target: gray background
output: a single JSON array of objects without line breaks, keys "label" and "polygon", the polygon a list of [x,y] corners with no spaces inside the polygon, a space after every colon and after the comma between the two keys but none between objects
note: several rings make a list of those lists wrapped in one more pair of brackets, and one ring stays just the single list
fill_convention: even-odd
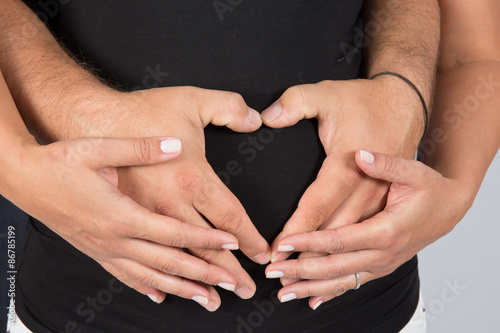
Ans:
[{"label": "gray background", "polygon": [[[483,333],[500,332],[500,266],[499,262],[500,248],[499,238],[500,234],[500,153],[491,166],[473,206],[466,216],[451,233],[423,250],[419,256],[422,291],[427,311],[427,324],[429,333],[440,333],[444,332],[463,333],[479,332]],[[450,288],[455,284],[460,286]]]}]

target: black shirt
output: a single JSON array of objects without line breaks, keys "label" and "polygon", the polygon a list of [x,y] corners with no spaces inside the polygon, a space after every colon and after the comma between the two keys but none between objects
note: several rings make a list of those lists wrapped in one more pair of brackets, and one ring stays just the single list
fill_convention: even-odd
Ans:
[{"label": "black shirt", "polygon": [[[96,67],[102,77],[129,90],[166,86],[189,85],[212,89],[235,91],[241,94],[249,106],[261,111],[276,100],[289,86],[323,81],[359,78],[362,54],[344,54],[342,50],[352,50],[361,29],[361,0],[237,0],[230,1],[108,0],[73,0],[62,2],[52,17],[57,33],[72,50]],[[280,281],[265,279],[264,268],[239,255],[239,259],[257,284],[257,292],[251,300],[241,300],[232,293],[221,290],[222,306],[213,314],[191,301],[169,296],[163,304],[157,305],[144,296],[123,286],[91,259],[80,253],[38,221],[32,221],[28,227],[23,259],[19,267],[17,309],[20,319],[34,332],[342,332],[397,332],[408,322],[417,305],[419,284],[416,257],[388,276],[365,284],[358,291],[350,291],[312,311],[304,299],[280,304],[276,297]],[[252,134],[238,134],[224,128],[210,126],[205,130],[207,157],[213,168],[241,202],[262,235],[271,242],[294,211],[303,192],[314,179],[325,156],[317,134],[316,121],[309,120],[280,131],[263,128]],[[241,171],[235,176],[227,172],[227,164],[236,161]]]}]

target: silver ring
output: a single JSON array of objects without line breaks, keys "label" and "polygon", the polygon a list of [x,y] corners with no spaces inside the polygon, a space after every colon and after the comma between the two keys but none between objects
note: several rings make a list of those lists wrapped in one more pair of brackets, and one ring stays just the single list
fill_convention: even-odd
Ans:
[{"label": "silver ring", "polygon": [[360,288],[361,282],[359,273],[355,273],[354,276],[355,274],[356,281],[356,285],[354,289],[352,290],[358,290]]}]

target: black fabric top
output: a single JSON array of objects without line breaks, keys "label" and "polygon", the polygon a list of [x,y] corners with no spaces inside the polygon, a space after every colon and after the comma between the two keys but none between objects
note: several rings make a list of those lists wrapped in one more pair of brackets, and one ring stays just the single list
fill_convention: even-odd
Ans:
[{"label": "black fabric top", "polygon": [[[241,93],[249,106],[261,111],[273,102],[290,86],[321,81],[358,78],[361,65],[361,53],[344,55],[341,46],[354,45],[361,27],[360,12],[363,0],[194,1],[144,0],[71,0],[53,8],[52,23],[56,23],[57,33],[72,50],[98,69],[102,77],[130,90],[164,86],[188,85]],[[239,255],[240,261],[257,283],[257,293],[252,300],[241,300],[232,293],[221,290],[222,306],[213,314],[191,301],[169,296],[163,304],[157,305],[144,296],[123,286],[91,259],[79,252],[39,222],[30,221],[18,275],[17,311],[22,321],[34,332],[340,332],[398,332],[410,319],[417,305],[419,285],[416,258],[403,265],[391,275],[365,284],[358,291],[350,291],[312,311],[304,299],[280,304],[276,297],[280,281],[265,279],[264,268]],[[280,131],[263,128],[252,134],[238,134],[212,125],[206,129],[207,158],[217,173],[239,199],[262,235],[271,242],[292,214],[303,192],[316,176],[324,156],[314,119]],[[242,170],[236,177],[225,172],[228,161],[236,161]]]}]

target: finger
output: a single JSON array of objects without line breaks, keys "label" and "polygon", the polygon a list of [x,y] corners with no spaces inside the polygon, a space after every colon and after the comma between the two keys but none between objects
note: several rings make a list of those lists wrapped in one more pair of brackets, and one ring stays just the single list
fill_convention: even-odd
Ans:
[{"label": "finger", "polygon": [[199,89],[197,95],[198,106],[204,127],[210,123],[219,126],[226,126],[234,131],[243,132],[253,132],[263,124],[259,113],[255,110],[248,107],[241,95],[232,92],[218,91]]},{"label": "finger", "polygon": [[235,236],[238,240],[239,248],[244,254],[257,263],[264,264],[268,263],[270,258],[270,248],[266,240],[260,234],[248,216],[245,210],[239,201],[229,189],[222,183],[215,173],[211,180],[206,181],[197,192],[193,200],[194,207],[203,215],[218,229],[223,230]]},{"label": "finger", "polygon": [[125,217],[125,221],[129,221],[129,230],[125,230],[125,235],[134,238],[148,240],[153,242],[178,248],[187,248],[192,247],[196,248],[227,249],[234,250],[238,249],[238,241],[236,237],[224,231],[201,227],[187,223],[183,223],[178,220],[169,217],[151,213],[146,209],[141,207],[128,197],[124,197],[123,200],[128,201],[130,205],[137,206],[133,212],[128,209],[129,215]]},{"label": "finger", "polygon": [[236,283],[219,283],[218,286],[229,291],[234,291],[241,299],[249,299],[255,294],[256,286],[254,282],[247,272],[242,268],[240,263],[232,253],[226,250],[188,249],[192,254],[212,265],[215,265],[224,268],[232,274]]},{"label": "finger", "polygon": [[376,251],[358,251],[356,252],[345,253],[323,257],[289,260],[271,264],[266,269],[266,277],[271,278],[280,277],[289,278],[312,279],[325,279],[329,280],[336,279],[356,273],[364,270],[368,267],[372,267],[373,263],[378,259]]},{"label": "finger", "polygon": [[421,162],[391,156],[379,153],[373,153],[363,150],[356,152],[356,162],[363,172],[364,172],[371,177],[403,185],[417,185],[422,183],[422,179],[425,179],[425,175],[426,169]]},{"label": "finger", "polygon": [[144,295],[148,296],[154,303],[161,304],[165,299],[167,295],[163,292],[150,286],[139,283],[131,278],[127,275],[122,272],[122,270],[108,263],[98,262],[104,269],[114,276],[123,283],[129,287]]},{"label": "finger", "polygon": [[327,294],[329,295],[315,296],[310,297],[309,302],[308,302],[311,309],[315,310],[319,308],[322,304],[327,302],[340,295],[334,294]]},{"label": "finger", "polygon": [[78,139],[74,141],[77,145],[74,149],[79,149],[78,144],[86,144],[91,151],[86,157],[86,164],[95,169],[100,169],[110,167],[116,167],[150,165],[158,164],[176,158],[180,153],[182,148],[181,141],[176,138],[148,138],[126,139],[102,138],[94,138],[90,139]]},{"label": "finger", "polygon": [[[161,245],[147,241],[135,240],[129,240],[123,247],[123,253],[126,257],[168,274],[183,277],[195,281],[210,285],[235,285],[235,278],[226,270],[218,266],[210,264],[179,249]],[[222,252],[228,250],[218,250]]]},{"label": "finger", "polygon": [[292,250],[299,252],[324,252],[332,254],[344,253],[362,250],[376,249],[381,248],[387,232],[385,225],[382,221],[388,218],[388,214],[383,211],[374,217],[363,222],[345,226],[334,229],[320,230],[315,232],[295,234],[282,239],[278,245],[278,250],[286,252]]},{"label": "finger", "polygon": [[[278,293],[278,298],[283,302],[294,299],[300,299],[308,297],[323,296],[330,296],[335,295],[335,297],[339,296],[355,288],[357,283],[356,275],[352,274],[352,275],[333,280],[314,280],[302,281],[295,284],[284,287]],[[366,272],[359,273],[361,285],[374,279],[374,275]],[[319,306],[316,301],[313,304],[313,308]]]},{"label": "finger", "polygon": [[283,230],[276,238],[272,245],[272,262],[285,260],[291,253],[278,253],[277,248],[281,239],[292,234],[315,231],[328,219],[340,204],[348,197],[351,192],[353,187],[357,184],[357,178],[347,176],[339,178],[339,175],[346,174],[345,167],[333,158],[328,156],[323,163],[316,180],[309,186],[300,200],[297,209],[286,224]]},{"label": "finger", "polygon": [[208,306],[211,300],[217,302],[217,299],[212,300],[212,295],[208,288],[189,280],[176,276],[169,275],[158,271],[149,267],[131,260],[125,259],[117,259],[111,264],[104,264],[103,267],[121,281],[130,287],[137,290],[142,289],[141,285],[149,287],[183,298],[192,300],[209,310]]},{"label": "finger", "polygon": [[350,224],[357,223],[373,216],[379,212],[384,208],[387,201],[387,195],[389,188],[389,184],[384,181],[376,180],[372,178],[364,178],[358,187],[335,211],[320,228],[322,230],[329,229],[333,229]]},{"label": "finger", "polygon": [[[317,257],[330,255],[328,253],[308,252],[303,252],[297,257],[300,259],[312,258]],[[286,286],[301,281],[301,279],[293,279],[281,278],[280,281],[283,286]]]},{"label": "finger", "polygon": [[261,116],[265,125],[275,128],[287,127],[295,124],[302,119],[309,119],[318,116],[322,106],[319,103],[324,100],[325,92],[325,86],[320,84],[307,84],[305,85],[294,86],[285,91],[285,93],[273,104],[268,108],[262,112]]}]

